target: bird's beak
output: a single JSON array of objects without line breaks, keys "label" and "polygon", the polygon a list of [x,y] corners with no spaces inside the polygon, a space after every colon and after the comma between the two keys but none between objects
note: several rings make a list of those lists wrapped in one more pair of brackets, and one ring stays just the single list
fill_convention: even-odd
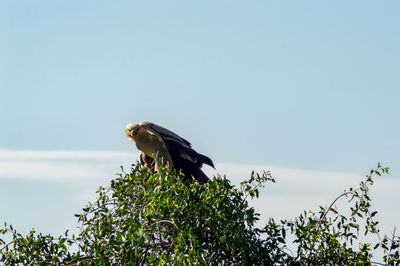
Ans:
[{"label": "bird's beak", "polygon": [[130,136],[133,138],[136,134],[138,132],[138,128],[133,128],[130,132]]},{"label": "bird's beak", "polygon": [[128,124],[125,129],[125,131],[126,135],[130,138],[134,138],[134,137],[137,133],[139,129],[139,127],[137,125],[133,124]]}]

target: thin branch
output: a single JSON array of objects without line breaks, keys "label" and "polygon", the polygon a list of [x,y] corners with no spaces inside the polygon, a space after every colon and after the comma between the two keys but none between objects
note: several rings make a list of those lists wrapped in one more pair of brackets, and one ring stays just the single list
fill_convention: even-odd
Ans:
[{"label": "thin branch", "polygon": [[325,212],[321,219],[319,221],[317,227],[317,231],[318,231],[322,220],[326,217],[327,213],[332,209],[332,207],[336,202],[338,200],[342,197],[347,195],[350,194],[354,193],[356,191],[347,191],[349,192],[345,192],[338,196],[331,204]]},{"label": "thin branch", "polygon": [[[369,210],[366,212],[368,214],[369,218],[373,224],[374,222],[374,220]],[[380,235],[378,231],[379,230],[375,230],[376,232],[375,233],[378,237],[380,242],[382,242],[381,236]]]},{"label": "thin branch", "polygon": [[71,265],[76,262],[78,262],[78,260],[83,260],[92,259],[95,257],[91,256],[86,256],[82,257],[76,258],[72,260],[67,263],[62,264],[65,265]]},{"label": "thin branch", "polygon": [[118,203],[116,202],[107,202],[102,205],[97,207],[91,207],[91,209],[87,211],[87,213],[91,213],[103,208],[103,206],[110,205],[114,205],[114,207],[109,209],[111,211],[117,208],[118,207]]},{"label": "thin branch", "polygon": [[7,244],[2,248],[0,250],[1,251],[6,248],[10,245],[16,241],[17,240],[14,240],[12,241]]},{"label": "thin branch", "polygon": [[376,262],[371,261],[373,262],[370,262],[372,266],[373,265],[382,265],[386,266],[388,264]]},{"label": "thin branch", "polygon": [[149,246],[147,246],[145,252],[144,257],[141,263],[140,264],[141,266],[145,265],[146,260],[148,251],[149,250]]},{"label": "thin branch", "polygon": [[392,249],[393,244],[395,236],[396,229],[397,229],[395,225],[392,235],[392,240],[391,238],[390,248],[387,256],[386,263],[387,264],[388,264],[390,256]]},{"label": "thin branch", "polygon": [[168,220],[160,220],[153,223],[154,224],[165,223],[169,223],[173,225],[177,228],[179,227],[173,222]]}]

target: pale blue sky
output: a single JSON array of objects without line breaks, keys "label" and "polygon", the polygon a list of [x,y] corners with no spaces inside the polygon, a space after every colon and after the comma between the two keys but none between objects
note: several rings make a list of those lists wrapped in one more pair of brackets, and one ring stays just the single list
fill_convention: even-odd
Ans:
[{"label": "pale blue sky", "polygon": [[[125,124],[147,120],[163,125],[190,140],[195,148],[220,163],[241,163],[362,174],[379,162],[392,168],[394,177],[400,177],[400,106],[400,2],[395,1],[114,1],[21,1],[1,0],[0,83],[0,148],[14,150],[80,150],[136,152],[135,148],[123,134]],[[0,182],[2,189],[11,193],[24,182],[4,177]],[[39,188],[64,189],[46,181]],[[53,196],[40,193],[43,199]]]},{"label": "pale blue sky", "polygon": [[126,123],[147,120],[157,122],[189,138],[197,148],[212,155],[218,161],[277,164],[277,165],[350,171],[358,171],[379,161],[397,164],[400,153],[398,113],[400,94],[399,56],[400,34],[399,3],[387,1],[316,1],[287,3],[218,1],[195,3],[191,1],[117,1],[52,1],[2,1],[3,18],[1,60],[2,69],[0,146],[19,149],[67,149],[126,150],[131,149],[121,132]]}]

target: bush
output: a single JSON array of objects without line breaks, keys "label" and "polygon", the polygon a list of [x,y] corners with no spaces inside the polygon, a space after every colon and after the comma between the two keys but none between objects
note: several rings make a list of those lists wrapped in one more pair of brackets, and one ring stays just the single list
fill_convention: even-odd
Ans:
[{"label": "bush", "polygon": [[[19,234],[11,225],[5,225],[0,234],[12,236],[12,242],[6,243],[0,237],[0,261],[6,264],[49,264],[80,265],[90,264],[103,265],[116,264],[120,265],[167,264],[217,264],[240,265],[294,264],[371,264],[371,244],[361,244],[357,250],[351,247],[357,238],[360,228],[358,220],[363,218],[366,224],[364,234],[378,234],[377,226],[378,222],[374,220],[375,213],[370,211],[369,187],[373,184],[372,176],[388,173],[388,169],[380,166],[371,172],[357,190],[351,189],[341,195],[327,208],[320,207],[319,213],[305,212],[295,219],[276,222],[271,218],[263,229],[255,227],[259,215],[248,203],[248,198],[258,197],[260,188],[268,182],[275,182],[270,173],[265,172],[260,175],[253,172],[250,178],[238,187],[231,185],[229,180],[224,177],[216,177],[212,181],[202,185],[195,182],[184,180],[178,173],[150,173],[139,165],[134,165],[131,172],[120,174],[113,180],[108,188],[99,188],[96,202],[85,207],[82,214],[76,215],[81,226],[80,234],[69,236],[68,231],[63,236],[55,237],[48,235],[36,234],[33,229],[28,235]],[[399,237],[394,235],[390,238],[385,236],[372,248],[384,250],[383,264],[399,264]],[[341,197],[348,197],[351,213],[347,218],[334,207],[334,203]],[[289,251],[286,244],[288,234],[292,235],[297,246],[297,252]]]}]

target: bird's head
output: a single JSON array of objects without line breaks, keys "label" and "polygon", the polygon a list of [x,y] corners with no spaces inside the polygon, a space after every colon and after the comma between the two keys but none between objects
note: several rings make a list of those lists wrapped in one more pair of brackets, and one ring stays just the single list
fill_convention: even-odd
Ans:
[{"label": "bird's head", "polygon": [[128,138],[132,139],[133,140],[134,140],[134,136],[135,136],[139,129],[139,124],[128,124],[125,128],[125,132]]}]

